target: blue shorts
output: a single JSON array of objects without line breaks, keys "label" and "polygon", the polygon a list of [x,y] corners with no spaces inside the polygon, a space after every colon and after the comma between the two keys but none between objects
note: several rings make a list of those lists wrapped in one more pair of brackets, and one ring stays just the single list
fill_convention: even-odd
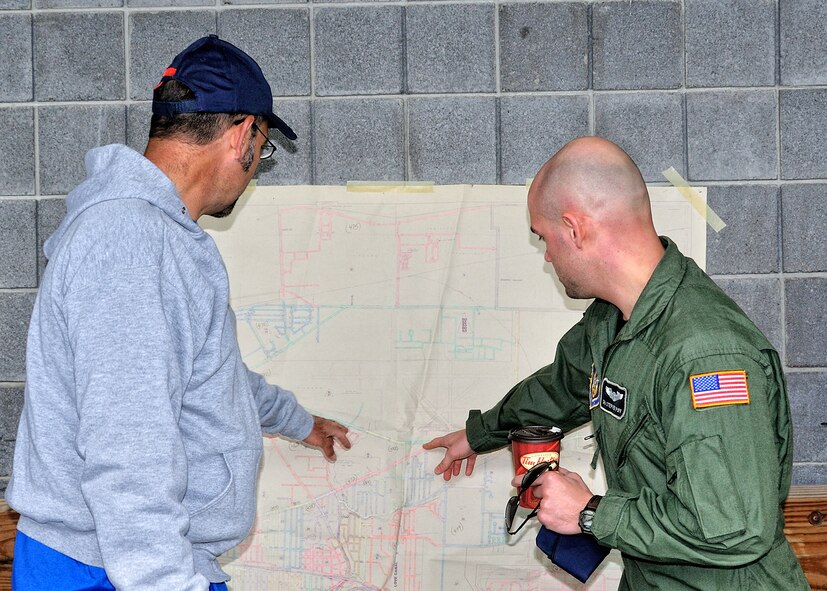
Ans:
[{"label": "blue shorts", "polygon": [[[18,531],[15,540],[12,574],[12,591],[115,591],[103,568],[88,565],[73,559],[33,539]],[[209,591],[228,591],[226,583],[211,583]]]}]

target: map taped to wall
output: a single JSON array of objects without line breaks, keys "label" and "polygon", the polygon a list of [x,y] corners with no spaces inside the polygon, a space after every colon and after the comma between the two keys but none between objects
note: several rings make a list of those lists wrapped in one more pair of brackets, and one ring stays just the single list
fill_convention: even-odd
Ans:
[{"label": "map taped to wall", "polygon": [[[521,591],[577,589],[616,590],[622,569],[615,551],[585,585],[555,567],[535,546],[536,520],[514,537],[505,534],[503,518],[513,473],[509,448],[479,457],[474,474],[445,481],[432,472],[445,450],[423,451],[422,442],[464,426],[469,408],[488,409],[516,382],[552,361],[557,341],[579,319],[589,302],[568,300],[543,256],[544,246],[529,232],[525,186],[435,186],[424,192],[395,191],[393,186],[355,192],[341,186],[258,187],[245,193],[231,217],[204,222],[226,261],[242,353],[247,366],[293,392],[310,412],[335,419],[349,427],[352,450],[337,450],[338,461],[330,464],[316,451],[277,437],[266,437],[258,490],[258,512],[252,535],[222,559],[234,591],[276,589],[280,591],[367,590],[443,591],[454,590]],[[706,223],[675,188],[650,187],[656,227],[704,268]],[[560,465],[579,472],[597,493],[606,489],[601,471],[588,468],[595,447],[586,426],[563,438]]]}]

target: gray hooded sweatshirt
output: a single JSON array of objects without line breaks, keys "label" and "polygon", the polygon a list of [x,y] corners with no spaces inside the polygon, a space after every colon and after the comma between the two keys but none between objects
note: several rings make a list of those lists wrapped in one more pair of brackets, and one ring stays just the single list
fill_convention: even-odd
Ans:
[{"label": "gray hooded sweatshirt", "polygon": [[117,589],[195,590],[228,579],[215,559],[246,537],[254,520],[256,479],[262,447],[262,431],[300,440],[310,435],[313,420],[291,392],[267,383],[262,376],[248,370],[241,359],[229,298],[227,273],[214,242],[190,217],[171,180],[143,156],[124,146],[113,145],[91,150],[86,156],[87,179],[67,196],[67,216],[45,246],[48,263],[34,307],[28,337],[25,401],[17,437],[13,473],[6,495],[8,503],[20,514],[19,531],[83,563],[103,567]]}]

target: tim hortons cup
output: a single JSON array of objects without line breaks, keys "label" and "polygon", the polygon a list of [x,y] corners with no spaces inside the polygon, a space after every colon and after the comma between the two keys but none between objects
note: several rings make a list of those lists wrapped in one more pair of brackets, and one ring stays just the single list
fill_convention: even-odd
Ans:
[{"label": "tim hortons cup", "polygon": [[[553,426],[528,426],[511,430],[508,437],[511,443],[515,474],[519,476],[525,473],[540,462],[549,462],[551,470],[556,470],[559,464],[561,444],[563,433],[559,427]],[[525,508],[532,509],[538,506],[539,500],[534,496],[532,491],[533,487],[530,487],[520,495],[520,506]]]}]

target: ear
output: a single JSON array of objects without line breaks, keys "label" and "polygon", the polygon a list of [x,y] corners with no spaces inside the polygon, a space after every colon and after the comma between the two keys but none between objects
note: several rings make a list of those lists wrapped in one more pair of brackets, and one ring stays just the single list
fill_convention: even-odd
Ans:
[{"label": "ear", "polygon": [[568,238],[576,249],[582,249],[585,238],[586,225],[586,220],[580,216],[573,213],[564,213],[560,216],[566,229]]},{"label": "ear", "polygon": [[249,140],[251,136],[251,130],[254,120],[253,115],[249,115],[244,118],[243,122],[236,125],[231,125],[225,134],[229,148],[232,152],[232,157],[236,160],[241,160],[245,156]]}]

